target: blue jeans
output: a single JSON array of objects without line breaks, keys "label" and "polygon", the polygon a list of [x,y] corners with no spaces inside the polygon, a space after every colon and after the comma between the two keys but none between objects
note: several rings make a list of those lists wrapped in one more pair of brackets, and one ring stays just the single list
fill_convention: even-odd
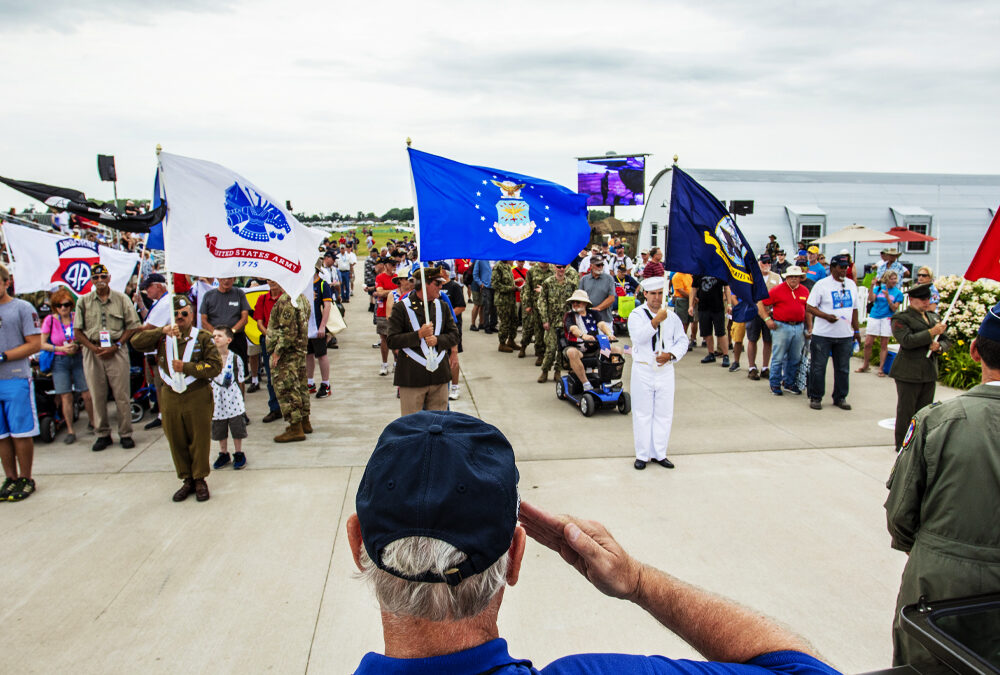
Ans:
[{"label": "blue jeans", "polygon": [[780,388],[783,383],[786,387],[794,386],[801,358],[804,336],[802,324],[791,324],[775,321],[775,329],[771,331],[772,347],[771,361],[769,367],[769,381],[772,389]]},{"label": "blue jeans", "polygon": [[822,400],[825,390],[825,377],[828,359],[831,355],[833,359],[834,383],[832,395],[835,402],[847,399],[849,388],[850,359],[852,354],[853,344],[853,337],[839,338],[832,338],[813,335],[811,340],[810,355],[810,369],[808,385],[808,395],[810,399]]},{"label": "blue jeans", "polygon": [[342,302],[348,302],[350,297],[350,286],[351,282],[350,275],[350,271],[338,270],[341,282],[341,298]]},{"label": "blue jeans", "polygon": [[271,365],[271,356],[267,350],[266,345],[266,338],[262,335],[259,343],[261,350],[261,356],[265,365],[265,371],[268,379],[267,388],[269,396],[268,401],[269,411],[280,412],[280,407],[272,384]]}]

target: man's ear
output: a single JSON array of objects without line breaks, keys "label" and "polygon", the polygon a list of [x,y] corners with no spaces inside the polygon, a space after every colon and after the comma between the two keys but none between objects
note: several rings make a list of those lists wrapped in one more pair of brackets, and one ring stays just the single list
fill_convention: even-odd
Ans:
[{"label": "man's ear", "polygon": [[509,559],[507,573],[507,584],[511,586],[515,585],[518,581],[520,569],[525,549],[526,539],[526,535],[525,531],[521,525],[517,525],[514,534],[509,551]]},{"label": "man's ear", "polygon": [[364,568],[361,563],[361,552],[363,547],[362,532],[361,534],[360,522],[356,514],[352,514],[348,519],[346,526],[350,549],[355,563],[359,571],[364,572]]},{"label": "man's ear", "polygon": [[977,343],[977,339],[974,339],[970,345],[970,355],[974,362],[982,363],[981,355],[979,353]]}]

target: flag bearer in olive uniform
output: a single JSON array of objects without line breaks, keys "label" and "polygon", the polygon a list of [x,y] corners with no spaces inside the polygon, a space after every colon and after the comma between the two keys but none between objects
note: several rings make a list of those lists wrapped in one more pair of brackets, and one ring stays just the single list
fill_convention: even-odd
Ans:
[{"label": "flag bearer in olive uniform", "polygon": [[[388,322],[387,342],[390,349],[398,350],[394,384],[399,387],[401,416],[424,410],[447,410],[451,378],[449,351],[458,344],[458,330],[450,312],[439,297],[444,280],[439,268],[424,269],[423,281],[419,272],[414,272],[415,289],[392,307]],[[425,323],[424,306],[427,301],[429,319]]]},{"label": "flag bearer in olive uniform", "polygon": [[313,432],[310,422],[310,400],[306,375],[306,360],[308,337],[308,322],[310,314],[309,302],[302,294],[294,300],[283,289],[271,312],[268,329],[268,346],[272,354],[272,371],[276,396],[287,427],[284,432],[273,438],[275,442],[281,443],[307,440],[305,434]]},{"label": "flag bearer in olive uniform", "polygon": [[499,343],[498,352],[510,353],[519,348],[515,341],[517,326],[516,319],[515,282],[510,261],[501,260],[495,264],[492,273],[491,280],[494,296],[494,302],[499,320],[499,328],[498,333]]},{"label": "flag bearer in olive uniform", "polygon": [[541,365],[542,371],[537,381],[543,384],[547,379],[549,370],[555,365],[555,380],[560,377],[560,368],[558,344],[558,332],[562,330],[566,309],[566,301],[576,289],[579,279],[575,271],[568,270],[565,265],[553,265],[554,274],[541,284],[542,289],[537,302],[537,309],[545,331],[545,354]]},{"label": "flag bearer in olive uniform", "polygon": [[[184,483],[173,496],[173,501],[181,502],[194,492],[198,501],[209,500],[209,491],[205,479],[210,472],[211,424],[214,406],[210,380],[221,372],[222,362],[210,332],[194,328],[194,309],[190,300],[182,295],[173,295],[174,325],[154,328],[136,333],[131,340],[133,347],[141,352],[156,351],[157,373],[157,392],[162,420],[162,427],[169,444],[177,475]],[[177,337],[176,354],[169,346],[167,336]],[[183,384],[174,383],[174,372],[181,374]]]},{"label": "flag bearer in olive uniform", "polygon": [[[893,626],[894,666],[913,663],[919,672],[945,671],[931,653],[901,629],[899,611],[903,606],[917,602],[922,594],[932,601],[1000,591],[1000,491],[1000,304],[989,310],[970,349],[972,358],[982,365],[982,383],[955,398],[923,408],[912,418],[887,486],[891,490],[885,506],[892,547],[909,553],[902,576]],[[966,624],[968,644],[992,645],[995,650],[1000,629],[995,621],[976,619],[975,625]]]},{"label": "flag bearer in olive uniform", "polygon": [[536,366],[541,366],[544,356],[544,331],[537,305],[542,282],[553,274],[548,263],[539,262],[532,264],[528,272],[526,282],[521,294],[525,320],[522,332],[522,342],[518,357],[523,359],[527,347],[532,341],[535,345]]},{"label": "flag bearer in olive uniform", "polygon": [[910,299],[909,307],[894,314],[891,320],[893,336],[901,346],[888,374],[896,380],[897,396],[897,406],[895,426],[895,449],[899,451],[911,419],[917,411],[933,402],[938,374],[938,357],[948,346],[947,341],[934,342],[934,338],[943,334],[946,328],[936,313],[930,311],[931,283],[914,285],[907,292]]}]

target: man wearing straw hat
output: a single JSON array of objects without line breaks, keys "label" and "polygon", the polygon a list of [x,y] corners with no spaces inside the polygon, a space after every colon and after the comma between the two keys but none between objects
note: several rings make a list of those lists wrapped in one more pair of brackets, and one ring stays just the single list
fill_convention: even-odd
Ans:
[{"label": "man wearing straw hat", "polygon": [[633,310],[628,319],[629,334],[632,340],[633,358],[630,385],[632,400],[632,417],[635,451],[634,469],[641,470],[652,460],[669,470],[675,465],[665,456],[672,424],[674,403],[674,364],[688,352],[688,342],[684,325],[676,313],[668,311],[663,304],[665,277],[650,277],[641,283],[646,302]]},{"label": "man wearing straw hat", "polygon": [[439,268],[424,268],[413,273],[414,290],[393,306],[388,322],[387,344],[390,349],[398,350],[397,363],[394,375],[394,384],[399,387],[401,415],[407,415],[422,410],[447,410],[451,378],[449,351],[458,344],[458,331],[450,312],[438,297],[444,282]]}]

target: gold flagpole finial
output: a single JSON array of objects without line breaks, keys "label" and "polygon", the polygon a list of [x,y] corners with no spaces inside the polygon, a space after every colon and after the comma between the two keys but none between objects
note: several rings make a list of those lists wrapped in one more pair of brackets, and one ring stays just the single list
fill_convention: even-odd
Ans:
[{"label": "gold flagpole finial", "polygon": [[157,144],[156,147],[156,154],[158,155],[162,152],[162,148],[163,149],[161,144]]},{"label": "gold flagpole finial", "polygon": [[674,155],[673,156],[673,163],[675,166],[678,162],[679,158],[677,154],[676,154]]},{"label": "gold flagpole finial", "polygon": [[407,147],[410,147],[412,143],[412,139],[409,137],[406,138],[406,143]]}]

